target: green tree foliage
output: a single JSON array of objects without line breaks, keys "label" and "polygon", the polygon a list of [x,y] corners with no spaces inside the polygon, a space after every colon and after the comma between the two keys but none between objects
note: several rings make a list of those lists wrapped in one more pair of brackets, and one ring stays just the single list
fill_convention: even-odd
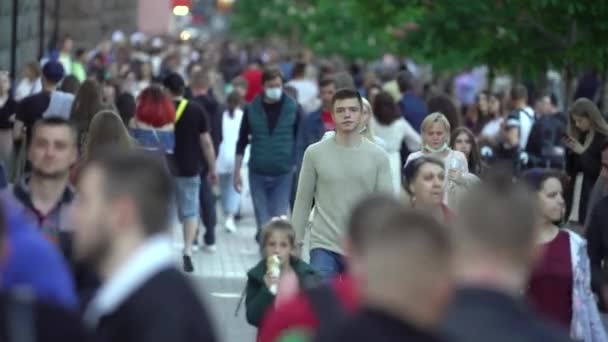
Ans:
[{"label": "green tree foliage", "polygon": [[561,68],[594,67],[601,71],[608,69],[608,1],[514,0],[344,0],[335,1],[314,0],[239,0],[234,3],[233,32],[244,38],[269,38],[273,36],[288,37],[291,41],[307,45],[320,54],[340,54],[348,58],[374,59],[388,51],[430,62],[438,70],[457,70],[468,66],[487,64],[498,70],[527,75],[544,72],[548,67]]}]

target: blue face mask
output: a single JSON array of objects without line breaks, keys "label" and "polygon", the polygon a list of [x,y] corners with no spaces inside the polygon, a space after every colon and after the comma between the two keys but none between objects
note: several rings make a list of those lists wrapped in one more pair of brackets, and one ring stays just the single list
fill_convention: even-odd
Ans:
[{"label": "blue face mask", "polygon": [[273,88],[269,88],[265,89],[265,97],[270,100],[274,101],[278,101],[281,98],[282,94],[282,88],[280,87],[271,87]]}]

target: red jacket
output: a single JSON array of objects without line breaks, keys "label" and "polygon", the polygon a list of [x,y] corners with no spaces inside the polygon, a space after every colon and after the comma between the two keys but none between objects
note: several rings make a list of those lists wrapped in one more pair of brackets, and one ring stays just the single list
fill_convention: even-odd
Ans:
[{"label": "red jacket", "polygon": [[[305,294],[301,293],[283,304],[268,311],[260,326],[258,333],[258,342],[272,342],[294,330],[306,332],[314,331],[319,323],[311,307]],[[343,304],[345,309],[353,313],[358,306],[360,298],[352,278],[345,276],[335,280],[333,284],[336,293],[338,297]]]}]

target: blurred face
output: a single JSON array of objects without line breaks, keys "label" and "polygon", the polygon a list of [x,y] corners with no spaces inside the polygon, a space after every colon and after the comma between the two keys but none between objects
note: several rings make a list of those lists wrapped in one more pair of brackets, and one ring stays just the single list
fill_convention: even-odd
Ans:
[{"label": "blurred face", "polygon": [[575,115],[573,115],[572,118],[576,127],[583,132],[587,132],[592,129],[591,121],[586,117]]},{"label": "blurred face", "polygon": [[554,112],[553,106],[551,102],[551,100],[549,96],[545,96],[543,97],[537,101],[535,110],[539,113],[544,115],[545,114],[550,114]]},{"label": "blurred face", "polygon": [[85,170],[80,179],[78,186],[79,191],[73,208],[70,213],[73,224],[76,228],[74,232],[74,253],[77,260],[84,262],[92,267],[97,268],[109,252],[112,233],[111,228],[111,222],[109,206],[104,194],[104,175],[102,170],[98,167],[93,166]]},{"label": "blurred face", "polygon": [[281,88],[282,88],[283,84],[282,80],[280,77],[276,77],[276,78],[266,81],[263,85],[264,89]]},{"label": "blurred face", "polygon": [[472,142],[468,134],[462,132],[455,139],[453,148],[454,150],[462,152],[467,158],[470,157],[471,152],[472,148]]},{"label": "blurred face", "polygon": [[32,165],[32,172],[39,177],[50,178],[62,178],[67,176],[71,167],[76,161],[77,155],[75,138],[69,127],[62,126],[41,125],[34,132],[28,154],[28,158]]},{"label": "blurred face", "polygon": [[362,110],[361,126],[363,127],[367,127],[368,126],[372,116],[372,112],[371,107],[368,106],[364,104]]},{"label": "blurred face", "polygon": [[565,203],[563,197],[563,191],[561,182],[556,178],[549,178],[544,183],[539,194],[541,212],[544,219],[550,222],[555,222],[561,220],[565,209]]},{"label": "blurred face", "polygon": [[10,87],[10,80],[9,73],[6,71],[0,71],[0,94],[4,93],[8,91]]},{"label": "blurred face", "polygon": [[336,91],[336,87],[333,83],[320,88],[320,96],[322,103],[322,105],[323,109],[327,110],[331,110],[331,103]]},{"label": "blurred face", "polygon": [[71,39],[66,39],[64,42],[63,47],[63,51],[65,51],[67,52],[72,50],[73,46],[73,40]]},{"label": "blurred face", "polygon": [[442,147],[446,143],[448,135],[447,130],[445,126],[442,122],[437,121],[432,123],[428,126],[424,132],[423,137],[425,143],[434,149],[438,149]]},{"label": "blurred face", "polygon": [[500,101],[497,97],[493,96],[490,96],[488,100],[488,107],[489,113],[495,116],[498,116],[500,111]]},{"label": "blurred face", "polygon": [[488,98],[486,94],[482,93],[480,95],[479,93],[478,104],[478,105],[480,112],[485,113],[487,113],[489,109],[489,107]]},{"label": "blurred face", "polygon": [[443,168],[433,163],[426,163],[421,166],[414,181],[410,186],[410,190],[414,195],[417,203],[432,206],[438,205],[442,202],[444,195],[444,191],[443,189],[445,177],[445,172]]},{"label": "blurred face", "polygon": [[336,130],[343,132],[349,133],[357,130],[362,120],[362,109],[361,104],[357,98],[352,98],[348,99],[338,100],[334,103],[332,115],[334,121],[336,125]]},{"label": "blurred face", "polygon": [[113,103],[116,96],[116,92],[115,88],[111,85],[105,84],[103,87],[103,98],[107,101],[105,102]]},{"label": "blurred face", "polygon": [[518,127],[513,127],[509,128],[505,128],[504,130],[505,140],[508,144],[512,146],[519,145],[520,135],[520,131]]},{"label": "blurred face", "polygon": [[282,265],[286,265],[289,261],[290,256],[293,251],[293,247],[291,244],[287,233],[278,231],[271,233],[266,243],[264,248],[266,257],[277,255],[281,261]]}]

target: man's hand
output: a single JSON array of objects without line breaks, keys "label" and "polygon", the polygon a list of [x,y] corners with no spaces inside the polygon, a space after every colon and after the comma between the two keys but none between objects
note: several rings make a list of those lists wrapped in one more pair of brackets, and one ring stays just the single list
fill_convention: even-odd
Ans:
[{"label": "man's hand", "polygon": [[209,170],[207,174],[208,181],[213,185],[217,185],[218,183],[218,176],[215,170]]},{"label": "man's hand", "polygon": [[235,171],[233,180],[233,184],[235,189],[238,193],[241,193],[242,189],[242,181],[240,171]]}]

